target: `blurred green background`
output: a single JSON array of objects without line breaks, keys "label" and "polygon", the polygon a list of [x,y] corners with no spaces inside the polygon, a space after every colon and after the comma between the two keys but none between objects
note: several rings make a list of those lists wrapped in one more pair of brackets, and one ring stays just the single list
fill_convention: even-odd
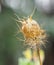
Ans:
[{"label": "blurred green background", "polygon": [[[16,24],[16,21],[13,19],[17,19],[16,18],[14,14],[16,13],[19,17],[25,17],[29,16],[32,12],[34,7],[35,7],[33,0],[28,0],[28,4],[27,2],[26,6],[24,5],[24,8],[19,7],[19,9],[13,9],[9,7],[8,8],[6,4],[5,7],[3,4],[2,6],[2,10],[0,14],[0,65],[18,65],[18,58],[22,56],[22,52],[25,48],[23,44],[23,42],[22,42],[17,39],[16,38],[16,34],[18,30],[18,28]],[[45,54],[45,58],[44,65],[54,65],[54,61],[53,63],[54,59],[54,16],[50,15],[45,15],[47,14],[41,13],[41,12],[37,10],[37,12],[36,10],[33,16],[33,19],[37,21],[42,27],[43,28],[45,29],[48,35],[48,40],[47,38],[48,42],[47,44],[46,42],[46,48],[44,48]],[[24,4],[25,2],[24,3],[25,0],[19,3],[21,3],[20,7],[21,5],[22,7],[22,2]]]}]

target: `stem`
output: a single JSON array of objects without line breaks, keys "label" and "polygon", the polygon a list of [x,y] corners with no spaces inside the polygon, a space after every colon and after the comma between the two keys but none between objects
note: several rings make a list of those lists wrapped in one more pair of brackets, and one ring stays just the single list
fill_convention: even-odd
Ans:
[{"label": "stem", "polygon": [[37,48],[37,53],[39,57],[39,59],[40,65],[42,65],[40,54],[40,48]]},{"label": "stem", "polygon": [[35,65],[36,65],[36,61],[35,57],[36,59],[36,54],[33,52],[37,52],[37,54],[39,58],[40,65],[42,65],[42,63],[40,55],[40,48],[36,48],[38,49],[35,48],[33,49],[32,50],[32,56],[33,60],[35,63]]},{"label": "stem", "polygon": [[34,65],[36,65],[36,58],[35,60],[36,56],[35,58],[36,53],[35,55],[36,49],[32,49],[32,60],[34,61]]}]

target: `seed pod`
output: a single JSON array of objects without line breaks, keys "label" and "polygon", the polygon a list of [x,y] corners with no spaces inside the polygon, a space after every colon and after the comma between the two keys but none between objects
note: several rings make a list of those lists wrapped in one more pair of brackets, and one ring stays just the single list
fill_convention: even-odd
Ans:
[{"label": "seed pod", "polygon": [[46,35],[45,30],[41,29],[40,25],[36,22],[38,21],[33,20],[32,17],[29,17],[28,19],[21,21],[20,21],[22,25],[21,29],[23,34],[25,38],[25,41],[26,45],[30,46],[31,47],[36,47],[41,45],[45,43],[44,40],[46,39]]}]

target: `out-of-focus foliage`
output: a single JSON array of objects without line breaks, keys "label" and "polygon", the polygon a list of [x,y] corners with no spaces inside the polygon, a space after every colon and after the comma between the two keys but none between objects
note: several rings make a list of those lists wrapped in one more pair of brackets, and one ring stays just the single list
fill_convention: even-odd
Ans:
[{"label": "out-of-focus foliage", "polygon": [[[19,54],[20,57],[20,52],[21,52],[22,49],[21,44],[23,44],[19,41],[18,40],[16,37],[17,29],[16,23],[14,19],[13,21],[14,16],[15,16],[13,11],[10,9],[3,7],[2,13],[0,13],[0,65],[5,65],[3,64],[7,65],[10,64],[8,65],[15,64],[15,60],[19,57],[18,56],[16,58],[16,54],[17,55]],[[18,50],[19,52],[19,53],[17,52]]]},{"label": "out-of-focus foliage", "polygon": [[20,58],[18,62],[19,62],[19,65],[34,65],[34,62],[30,61],[29,60],[24,58]]},{"label": "out-of-focus foliage", "polygon": [[[24,55],[25,56],[18,59],[19,65],[35,65],[33,64],[37,65],[40,65],[39,60],[39,58],[36,51],[35,50],[35,54],[33,53],[32,53],[31,49],[28,49],[23,52]],[[42,63],[43,65],[44,57],[44,51],[42,50],[40,50],[40,54]],[[33,62],[32,60],[33,58]],[[34,60],[35,60],[35,61],[34,62]]]}]

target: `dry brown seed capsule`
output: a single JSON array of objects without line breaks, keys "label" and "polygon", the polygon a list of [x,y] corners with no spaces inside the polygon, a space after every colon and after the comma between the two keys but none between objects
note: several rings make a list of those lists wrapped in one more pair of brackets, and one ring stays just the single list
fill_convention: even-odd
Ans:
[{"label": "dry brown seed capsule", "polygon": [[45,30],[41,29],[41,28],[37,22],[30,17],[26,20],[20,21],[22,25],[21,29],[23,34],[24,35],[26,44],[31,47],[35,47],[36,45],[39,46],[42,44],[44,44],[44,40],[46,39],[46,35]]}]

